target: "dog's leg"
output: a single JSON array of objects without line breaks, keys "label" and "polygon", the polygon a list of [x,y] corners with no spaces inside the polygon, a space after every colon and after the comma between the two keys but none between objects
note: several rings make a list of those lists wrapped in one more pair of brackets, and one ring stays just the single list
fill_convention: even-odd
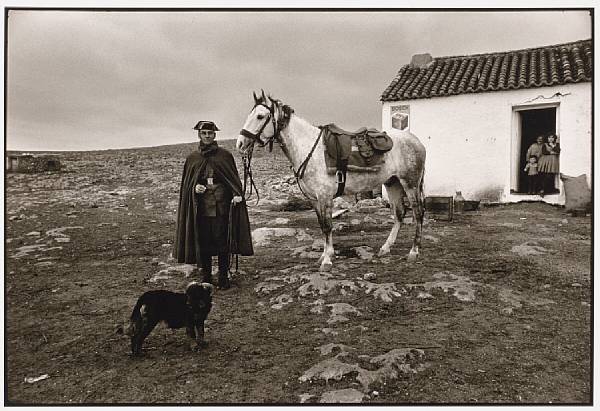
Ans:
[{"label": "dog's leg", "polygon": [[150,318],[148,314],[145,309],[145,305],[140,308],[140,316],[135,323],[133,328],[133,332],[131,340],[132,344],[132,354],[135,356],[141,354],[142,345],[145,339],[151,332],[158,323],[159,321],[153,318]]},{"label": "dog's leg", "polygon": [[196,325],[196,339],[197,347],[199,348],[204,347],[208,345],[206,341],[204,339],[205,334],[204,325],[204,321],[203,321]]},{"label": "dog's leg", "polygon": [[188,325],[186,328],[186,333],[189,338],[189,348],[192,352],[193,351],[197,349],[196,337],[196,334],[193,326]]}]

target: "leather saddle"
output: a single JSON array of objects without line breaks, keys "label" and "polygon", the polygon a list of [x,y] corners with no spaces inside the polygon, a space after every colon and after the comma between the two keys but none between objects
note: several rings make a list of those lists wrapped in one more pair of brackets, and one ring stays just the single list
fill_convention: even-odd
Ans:
[{"label": "leather saddle", "polygon": [[375,129],[363,127],[353,132],[342,129],[332,123],[320,127],[325,148],[325,158],[328,174],[335,174],[338,185],[336,196],[341,196],[344,190],[347,171],[358,172],[378,172],[384,162],[383,154],[393,148],[393,142],[388,135]]}]

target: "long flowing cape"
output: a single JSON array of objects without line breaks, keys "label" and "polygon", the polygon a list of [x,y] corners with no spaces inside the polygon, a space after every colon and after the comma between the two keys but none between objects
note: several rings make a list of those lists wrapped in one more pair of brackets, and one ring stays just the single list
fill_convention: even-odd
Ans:
[{"label": "long flowing cape", "polygon": [[[242,196],[242,186],[234,159],[231,153],[219,147],[215,153],[206,157],[199,151],[195,151],[188,156],[185,163],[181,182],[176,231],[173,253],[173,257],[180,263],[194,264],[201,261],[196,254],[195,242],[197,234],[202,228],[197,226],[196,219],[198,206],[194,188],[199,177],[209,162],[219,180],[230,188],[234,196]],[[232,206],[230,217],[230,253],[244,255],[244,256],[253,255],[253,250],[248,212],[246,204],[242,202]]]}]

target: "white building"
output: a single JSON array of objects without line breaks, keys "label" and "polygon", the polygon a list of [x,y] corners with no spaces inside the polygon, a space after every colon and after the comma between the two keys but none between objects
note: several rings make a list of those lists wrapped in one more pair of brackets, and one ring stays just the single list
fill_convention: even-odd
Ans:
[{"label": "white building", "polygon": [[[572,176],[585,174],[591,184],[592,156],[592,44],[590,39],[571,43],[521,50],[464,56],[433,58],[427,54],[413,56],[411,63],[403,66],[382,95],[382,128],[389,131],[393,128],[407,129],[420,138],[427,150],[425,189],[427,195],[451,195],[460,190],[466,199],[508,202],[524,200],[543,200],[539,195],[526,195],[525,152],[538,135],[557,134],[561,145],[560,172]],[[543,201],[564,204],[564,193],[558,177],[555,185],[559,190],[558,194],[544,196]]]}]

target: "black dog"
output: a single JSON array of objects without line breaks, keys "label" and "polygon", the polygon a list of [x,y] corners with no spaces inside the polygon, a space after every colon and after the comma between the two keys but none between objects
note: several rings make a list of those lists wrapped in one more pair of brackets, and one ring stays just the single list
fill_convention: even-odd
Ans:
[{"label": "black dog", "polygon": [[[185,293],[178,293],[162,290],[156,290],[145,292],[137,301],[130,318],[130,323],[125,332],[131,339],[131,348],[133,356],[141,354],[141,348],[144,340],[160,321],[164,321],[169,328],[181,328],[186,327],[187,334],[196,344],[196,350],[206,345],[204,338],[204,323],[212,307],[212,294],[213,288],[212,284],[191,282],[187,287]],[[123,333],[122,326],[116,333]]]}]

